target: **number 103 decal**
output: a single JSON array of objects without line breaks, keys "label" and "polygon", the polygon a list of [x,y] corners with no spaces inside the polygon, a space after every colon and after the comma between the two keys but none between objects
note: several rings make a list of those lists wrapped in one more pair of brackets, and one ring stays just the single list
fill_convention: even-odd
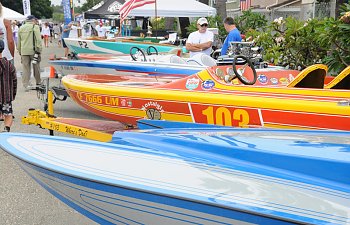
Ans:
[{"label": "number 103 decal", "polygon": [[245,127],[249,125],[261,125],[261,123],[257,109],[238,108],[234,107],[214,106],[192,105],[192,111],[195,122],[202,123],[212,124],[224,126]]}]

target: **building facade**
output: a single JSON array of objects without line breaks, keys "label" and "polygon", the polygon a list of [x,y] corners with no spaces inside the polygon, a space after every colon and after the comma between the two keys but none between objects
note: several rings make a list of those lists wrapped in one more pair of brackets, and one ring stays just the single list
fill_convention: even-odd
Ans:
[{"label": "building facade", "polygon": [[[311,18],[319,17],[321,18],[330,16],[335,17],[336,0],[332,0],[328,3],[317,3],[317,0],[260,0],[251,0],[251,8],[253,12],[261,13],[265,15],[267,19],[272,20],[280,17],[284,18],[290,16],[298,18],[304,20]],[[242,13],[240,9],[240,0],[226,0],[226,6],[227,16],[231,16],[233,17],[241,15]]]}]

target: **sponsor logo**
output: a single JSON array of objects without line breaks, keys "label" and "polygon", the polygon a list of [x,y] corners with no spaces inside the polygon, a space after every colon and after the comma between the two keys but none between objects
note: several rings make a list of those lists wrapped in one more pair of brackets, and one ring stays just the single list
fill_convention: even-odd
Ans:
[{"label": "sponsor logo", "polygon": [[159,111],[160,112],[164,112],[163,108],[162,107],[158,102],[151,101],[149,102],[144,105],[143,105],[141,109],[145,111],[150,108],[153,108]]},{"label": "sponsor logo", "polygon": [[191,78],[192,79],[188,79],[186,82],[186,88],[190,90],[196,89],[199,85],[199,79],[195,78]]},{"label": "sponsor logo", "polygon": [[160,120],[161,118],[161,112],[164,112],[163,107],[157,102],[151,101],[143,105],[141,109],[145,111],[146,113],[146,118],[154,120]]},{"label": "sponsor logo", "polygon": [[120,106],[127,107],[125,106],[130,107],[132,106],[132,102],[131,99],[122,98],[121,100],[120,98]]},{"label": "sponsor logo", "polygon": [[278,79],[276,78],[270,78],[271,83],[275,85],[278,84]]},{"label": "sponsor logo", "polygon": [[287,78],[283,77],[279,79],[280,83],[285,85],[289,83],[289,80]]},{"label": "sponsor logo", "polygon": [[266,75],[262,74],[258,75],[258,78],[257,78],[260,83],[263,84],[267,84],[268,83],[268,79]]},{"label": "sponsor logo", "polygon": [[293,75],[291,74],[289,74],[289,81],[291,82],[295,79]]},{"label": "sponsor logo", "polygon": [[122,4],[116,1],[116,2],[113,3],[108,6],[107,11],[112,12],[118,12]]},{"label": "sponsor logo", "polygon": [[158,110],[153,108],[150,108],[146,110],[146,117],[149,119],[156,120],[160,120],[161,118],[161,114]]},{"label": "sponsor logo", "polygon": [[210,90],[215,86],[215,82],[212,80],[211,79],[203,81],[202,86],[202,88],[206,90]]}]

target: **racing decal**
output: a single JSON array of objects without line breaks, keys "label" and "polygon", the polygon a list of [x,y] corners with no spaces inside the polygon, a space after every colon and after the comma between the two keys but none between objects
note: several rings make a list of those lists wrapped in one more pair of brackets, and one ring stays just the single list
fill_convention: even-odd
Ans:
[{"label": "racing decal", "polygon": [[280,83],[284,85],[286,85],[290,82],[289,81],[287,78],[283,77],[279,79]]},{"label": "racing decal", "polygon": [[215,86],[215,82],[213,80],[209,79],[202,82],[202,89],[206,90],[210,90]]},{"label": "racing decal", "polygon": [[259,74],[257,78],[260,84],[267,84],[268,83],[268,79],[266,75],[262,74]]},{"label": "racing decal", "polygon": [[278,79],[273,77],[274,78],[270,78],[270,82],[274,85],[277,85],[278,83]]},{"label": "racing decal", "polygon": [[200,80],[196,78],[189,78],[191,79],[187,79],[186,84],[186,88],[190,90],[192,90],[196,89],[199,85]]},{"label": "racing decal", "polygon": [[130,99],[124,98],[120,98],[120,106],[125,107],[132,107],[132,100]]},{"label": "racing decal", "polygon": [[146,112],[146,118],[154,120],[160,120],[161,118],[161,113],[164,112],[163,108],[159,103],[154,101],[151,101],[143,105],[141,109]]},{"label": "racing decal", "polygon": [[291,82],[295,79],[293,75],[291,74],[289,74],[289,81]]},{"label": "racing decal", "polygon": [[161,120],[161,115],[160,111],[156,110],[158,109],[151,108],[149,109],[147,109],[146,112],[146,116],[148,119],[155,120]]},{"label": "racing decal", "polygon": [[119,104],[119,98],[117,97],[102,95],[95,94],[89,93],[77,92],[77,98],[82,102],[84,102],[90,104],[98,104],[110,106],[118,106]]},{"label": "racing decal", "polygon": [[199,123],[213,124],[218,125],[240,127],[246,127],[252,125],[262,126],[262,122],[259,113],[258,109],[247,108],[239,107],[223,106],[209,105],[195,104],[191,104],[192,112],[192,117],[194,118],[194,122]]}]

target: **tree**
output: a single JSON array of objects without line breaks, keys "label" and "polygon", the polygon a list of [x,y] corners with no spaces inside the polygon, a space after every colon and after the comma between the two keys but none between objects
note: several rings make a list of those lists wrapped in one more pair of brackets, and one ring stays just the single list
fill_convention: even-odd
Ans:
[{"label": "tree", "polygon": [[[31,14],[35,16],[40,19],[47,18],[52,18],[53,9],[51,7],[51,1],[49,0],[31,0]],[[18,12],[23,14],[23,8],[22,1],[4,0],[2,0],[2,5]]]},{"label": "tree", "polygon": [[101,2],[101,0],[87,0],[87,1],[86,3],[82,5],[81,10],[83,12],[85,12],[90,9],[94,6]]}]

